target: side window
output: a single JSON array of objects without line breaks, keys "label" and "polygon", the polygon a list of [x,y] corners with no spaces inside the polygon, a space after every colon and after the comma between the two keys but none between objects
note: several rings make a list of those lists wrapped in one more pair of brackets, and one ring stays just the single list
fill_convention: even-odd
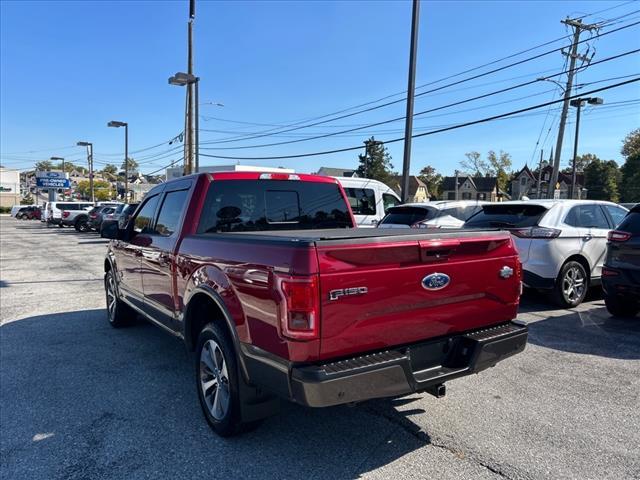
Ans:
[{"label": "side window", "polygon": [[173,191],[166,194],[159,213],[157,223],[155,229],[155,233],[164,236],[171,236],[178,228],[180,219],[186,203],[188,192],[188,190],[182,190],[178,191]]},{"label": "side window", "polygon": [[345,192],[347,196],[353,212],[356,215],[372,215],[376,213],[376,203],[374,190],[370,189],[346,188]]},{"label": "side window", "polygon": [[625,217],[627,213],[624,209],[616,206],[608,205],[604,205],[604,207],[608,212],[613,222],[614,227],[620,224]]},{"label": "side window", "polygon": [[385,214],[388,210],[388,209],[400,203],[396,197],[392,195],[386,193],[382,195]]},{"label": "side window", "polygon": [[153,233],[150,229],[152,224],[158,201],[158,194],[146,200],[146,202],[135,218],[133,225],[133,231],[136,233]]},{"label": "side window", "polygon": [[585,228],[596,228],[609,229],[609,224],[603,212],[598,205],[579,205],[572,208],[565,218],[565,223],[573,226]]}]

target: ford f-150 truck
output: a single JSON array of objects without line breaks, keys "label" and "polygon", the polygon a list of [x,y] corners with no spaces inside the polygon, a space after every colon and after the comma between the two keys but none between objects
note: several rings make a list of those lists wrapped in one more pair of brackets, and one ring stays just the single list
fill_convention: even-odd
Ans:
[{"label": "ford f-150 truck", "polygon": [[196,388],[206,420],[219,435],[233,435],[275,411],[281,398],[315,408],[420,392],[444,396],[444,382],[483,370],[526,348],[527,328],[512,322],[516,316],[521,288],[521,267],[509,233],[497,231],[358,229],[341,185],[333,178],[299,174],[224,172],[195,174],[158,185],[148,193],[123,230],[114,225],[104,234],[111,239],[104,265],[108,319],[113,327],[125,326],[139,313],[186,343],[195,354]]}]

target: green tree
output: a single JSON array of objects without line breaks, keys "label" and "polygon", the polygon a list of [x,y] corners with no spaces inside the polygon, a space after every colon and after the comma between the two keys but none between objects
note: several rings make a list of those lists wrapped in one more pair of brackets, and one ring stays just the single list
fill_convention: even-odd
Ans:
[{"label": "green tree", "polygon": [[391,158],[383,142],[377,140],[372,136],[369,140],[365,141],[366,151],[364,155],[359,155],[359,166],[356,171],[360,177],[374,179],[389,184],[393,177]]},{"label": "green tree", "polygon": [[640,202],[640,129],[636,129],[625,138],[621,152],[625,158],[625,162],[620,169],[621,173],[620,190],[622,201],[627,202]]},{"label": "green tree", "polygon": [[53,165],[51,161],[47,160],[42,161],[38,162],[35,165],[35,170],[44,171],[49,171],[53,169]]},{"label": "green tree", "polygon": [[430,166],[425,166],[420,172],[418,176],[427,186],[429,194],[432,198],[440,198],[442,184],[443,178],[441,174],[437,173],[434,167]]},{"label": "green tree", "polygon": [[[95,197],[97,201],[103,201],[112,199],[115,196],[115,192],[112,187],[110,183],[102,180],[95,180],[94,185]],[[87,180],[83,180],[77,183],[76,192],[80,194],[84,199],[91,199],[90,182]]]},{"label": "green tree", "polygon": [[138,163],[132,158],[128,158],[126,164],[123,160],[123,162],[120,169],[125,170],[128,162],[128,171],[130,176],[133,173],[138,171]]},{"label": "green tree", "polygon": [[480,177],[485,176],[489,166],[486,161],[483,160],[480,153],[476,151],[465,153],[466,158],[468,159],[460,161],[460,165],[463,171],[469,175],[475,177]]},{"label": "green tree", "polygon": [[487,159],[489,166],[487,173],[488,175],[497,177],[497,183],[500,190],[506,191],[509,181],[510,176],[509,174],[512,164],[511,155],[501,150],[499,154],[497,154],[492,150],[490,150],[487,155]]},{"label": "green tree", "polygon": [[116,165],[111,164],[107,164],[101,171],[101,172],[105,178],[108,178],[113,180],[117,178],[118,174],[118,169]]},{"label": "green tree", "polygon": [[21,205],[32,205],[35,203],[33,197],[29,194],[27,194],[20,202]]},{"label": "green tree", "polygon": [[613,160],[603,161],[598,159],[592,160],[586,168],[584,172],[588,198],[598,200],[606,200],[614,202],[619,202],[619,196],[618,183],[620,175],[617,163]]}]

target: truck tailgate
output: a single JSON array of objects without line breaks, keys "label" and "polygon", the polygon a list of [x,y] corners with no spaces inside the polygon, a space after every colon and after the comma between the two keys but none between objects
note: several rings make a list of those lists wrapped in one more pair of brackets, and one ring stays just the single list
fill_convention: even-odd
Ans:
[{"label": "truck tailgate", "polygon": [[509,234],[505,232],[480,232],[473,236],[444,235],[441,239],[426,234],[423,239],[391,237],[356,241],[346,244],[338,242],[317,243],[320,278],[321,305],[320,358],[330,358],[416,342],[426,339],[493,325],[513,319],[516,315],[520,291],[520,269],[518,257]]}]

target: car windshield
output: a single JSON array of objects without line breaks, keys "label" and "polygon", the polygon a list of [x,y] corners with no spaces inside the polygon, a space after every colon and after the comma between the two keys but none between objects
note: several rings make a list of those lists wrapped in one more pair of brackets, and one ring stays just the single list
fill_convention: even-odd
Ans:
[{"label": "car windshield", "polygon": [[464,225],[464,228],[517,228],[535,226],[547,210],[544,206],[529,204],[493,204],[491,205],[484,205],[480,211],[469,219]]},{"label": "car windshield", "polygon": [[432,207],[421,207],[402,206],[391,208],[387,214],[380,222],[380,224],[408,225],[412,225],[418,222],[434,219],[438,216],[439,212],[438,210]]}]

